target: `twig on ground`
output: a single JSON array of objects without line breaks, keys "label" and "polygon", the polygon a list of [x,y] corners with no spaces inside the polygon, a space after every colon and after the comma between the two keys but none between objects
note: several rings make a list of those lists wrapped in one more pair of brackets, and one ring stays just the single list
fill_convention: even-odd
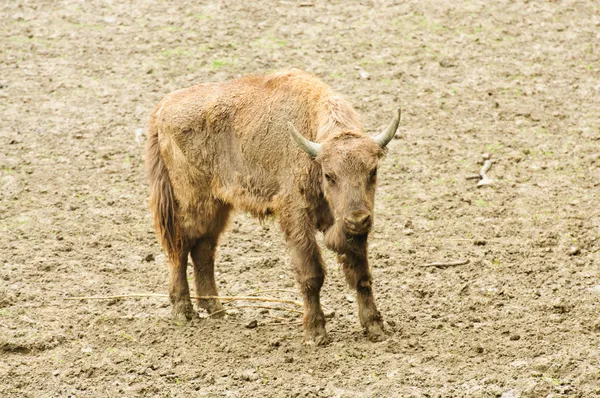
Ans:
[{"label": "twig on ground", "polygon": [[191,296],[192,299],[219,299],[225,301],[255,301],[274,302],[292,304],[298,306],[303,307],[303,304],[299,301],[283,299],[279,299],[268,297],[241,296]]},{"label": "twig on ground", "polygon": [[64,300],[106,300],[119,299],[139,297],[168,297],[168,294],[148,293],[144,293],[138,294],[134,293],[132,294],[121,295],[105,296],[92,296],[70,297],[65,297]]},{"label": "twig on ground", "polygon": [[278,323],[280,322],[266,323],[260,323],[257,325],[258,327],[265,326],[277,326],[296,325],[301,325],[302,323],[302,321],[292,321],[294,322]]},{"label": "twig on ground", "polygon": [[288,289],[270,289],[266,290],[262,290],[251,293],[248,295],[253,296],[259,294],[267,293],[272,292],[285,292],[294,294],[298,294],[299,292],[294,290]]},{"label": "twig on ground", "polygon": [[466,176],[465,179],[470,180],[475,179],[479,179],[478,184],[477,182],[477,187],[480,187],[493,184],[493,180],[490,179],[487,175],[487,173],[490,169],[493,164],[497,161],[491,158],[491,154],[485,153],[481,155],[483,160],[484,160],[483,165],[478,174],[474,174]]},{"label": "twig on ground", "polygon": [[[235,296],[190,296],[191,299],[219,299],[225,301],[254,301],[273,302],[291,304],[302,307],[303,303],[293,300],[279,299],[268,297],[257,297]],[[65,300],[103,300],[120,299],[136,297],[168,297],[168,294],[162,294],[148,293],[146,294],[132,294],[108,296],[93,296],[71,297],[66,297]]]},{"label": "twig on ground", "polygon": [[437,262],[420,265],[423,267],[429,267],[444,268],[468,264],[471,261],[467,259],[463,260],[460,260],[448,262]]},{"label": "twig on ground", "polygon": [[206,317],[211,317],[217,314],[219,314],[225,312],[229,310],[241,308],[257,308],[274,310],[285,311],[301,314],[303,314],[303,312],[301,311],[289,308],[281,307],[263,306],[259,305],[243,305],[239,306],[233,306],[217,311],[213,312]]},{"label": "twig on ground", "polygon": [[488,160],[485,160],[481,170],[480,171],[481,180],[477,183],[478,188],[479,187],[487,185],[491,185],[493,182],[486,174],[489,170],[494,162],[494,160],[490,159],[486,159]]}]

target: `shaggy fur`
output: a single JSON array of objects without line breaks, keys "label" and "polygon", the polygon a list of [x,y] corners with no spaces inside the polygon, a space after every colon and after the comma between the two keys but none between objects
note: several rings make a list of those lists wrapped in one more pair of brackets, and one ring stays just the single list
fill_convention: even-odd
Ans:
[{"label": "shaggy fur", "polygon": [[[223,83],[203,84],[170,93],[154,108],[149,124],[146,165],[150,182],[150,205],[158,238],[168,254],[170,267],[170,294],[175,318],[188,319],[196,315],[191,304],[185,271],[190,252],[193,260],[196,291],[197,295],[218,295],[213,273],[216,246],[232,209],[241,209],[261,219],[276,214],[290,249],[294,267],[304,300],[304,324],[306,338],[317,343],[326,342],[325,321],[320,304],[319,293],[325,277],[323,262],[315,237],[317,231],[324,232],[326,246],[337,252],[348,283],[357,290],[360,322],[373,340],[383,337],[381,316],[376,308],[371,289],[371,276],[367,260],[367,236],[372,223],[377,163],[385,151],[363,132],[358,115],[348,103],[317,78],[299,70],[295,69],[266,76],[249,76]],[[314,160],[301,150],[291,138],[288,122],[292,123],[306,138],[321,143],[322,151]],[[198,302],[199,306],[213,312],[223,308],[217,299]]]}]

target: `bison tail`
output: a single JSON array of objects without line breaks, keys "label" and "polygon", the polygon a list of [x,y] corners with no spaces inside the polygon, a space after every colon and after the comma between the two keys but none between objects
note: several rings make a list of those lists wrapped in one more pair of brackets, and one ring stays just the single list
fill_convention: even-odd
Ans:
[{"label": "bison tail", "polygon": [[146,152],[146,168],[149,180],[150,190],[150,209],[152,213],[155,230],[162,246],[167,252],[169,257],[175,256],[180,248],[180,238],[176,222],[177,204],[174,195],[172,186],[165,163],[160,152],[157,127],[151,122],[148,129],[148,138]]}]

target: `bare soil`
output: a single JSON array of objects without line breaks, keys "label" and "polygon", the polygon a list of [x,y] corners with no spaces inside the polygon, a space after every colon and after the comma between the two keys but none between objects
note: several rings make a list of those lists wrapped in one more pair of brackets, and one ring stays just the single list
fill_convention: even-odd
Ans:
[{"label": "bare soil", "polygon": [[[204,396],[209,397],[600,397],[600,3],[596,1],[272,1],[169,2],[165,1],[4,1],[0,5],[0,397]],[[357,320],[354,298],[330,253],[325,251],[328,273],[322,302],[336,314],[327,323],[332,342],[324,348],[302,345],[299,325],[260,326],[281,317],[294,321],[295,314],[249,308],[236,310],[223,320],[201,320],[182,325],[171,322],[168,299],[157,297],[102,301],[66,301],[69,296],[167,292],[166,260],[154,237],[147,205],[147,185],[143,168],[144,128],[153,105],[169,91],[202,82],[226,80],[247,73],[260,73],[294,66],[310,71],[344,94],[359,110],[370,133],[384,128],[398,104],[404,109],[401,130],[382,164],[370,253],[376,296],[391,335],[383,343],[368,342]],[[221,295],[246,295],[260,290],[295,288],[290,262],[276,221],[262,225],[239,213],[222,241],[217,260]],[[488,174],[495,184],[481,188],[465,177],[478,171],[482,152],[497,160]],[[427,262],[469,259],[471,263],[447,268],[423,267]],[[299,299],[293,293],[271,292],[275,296]],[[244,327],[257,320],[258,328]]]}]

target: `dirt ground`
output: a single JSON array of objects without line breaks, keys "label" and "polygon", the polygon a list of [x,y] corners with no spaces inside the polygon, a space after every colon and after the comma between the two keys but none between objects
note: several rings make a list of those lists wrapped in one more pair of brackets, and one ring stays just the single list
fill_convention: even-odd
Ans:
[{"label": "dirt ground", "polygon": [[[116,396],[177,397],[600,397],[600,3],[596,1],[282,1],[4,1],[0,5],[0,397],[112,397]],[[244,74],[270,71],[295,66],[314,73],[347,97],[362,115],[370,133],[384,128],[398,104],[404,109],[401,129],[380,169],[375,225],[370,247],[376,297],[391,336],[381,343],[368,342],[357,320],[354,298],[330,252],[324,251],[329,274],[322,294],[324,305],[336,312],[327,325],[332,342],[324,348],[303,345],[298,325],[244,327],[254,319],[260,324],[276,322],[272,316],[297,319],[284,311],[234,310],[225,320],[199,320],[185,325],[171,322],[168,300],[160,297],[99,301],[67,301],[65,297],[167,292],[167,272],[165,257],[154,237],[147,205],[147,185],[143,167],[145,126],[153,105],[170,91],[200,82],[225,80]],[[246,295],[263,289],[294,289],[290,261],[276,221],[263,226],[243,213],[236,215],[217,254],[218,282],[221,295]],[[478,171],[482,152],[498,160],[489,173],[495,185],[479,189],[465,177]],[[468,264],[439,270],[424,263],[468,259]],[[299,299],[292,293],[276,293],[272,296]]]}]

